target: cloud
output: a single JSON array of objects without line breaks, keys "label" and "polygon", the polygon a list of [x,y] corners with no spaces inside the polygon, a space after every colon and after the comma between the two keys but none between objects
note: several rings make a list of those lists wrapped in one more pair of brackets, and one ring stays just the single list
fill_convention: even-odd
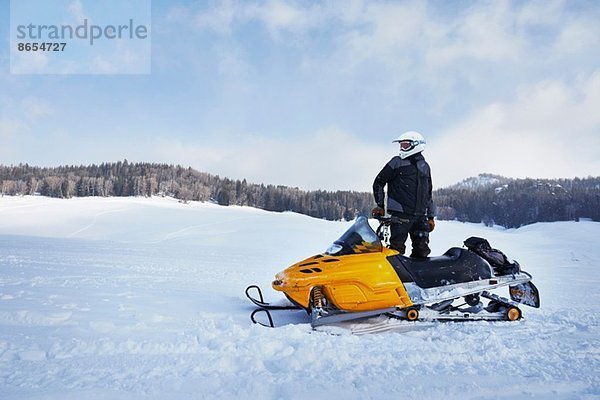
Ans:
[{"label": "cloud", "polygon": [[586,16],[568,21],[560,32],[554,45],[555,53],[573,56],[577,54],[584,53],[591,49],[600,47],[600,27],[597,21]]},{"label": "cloud", "polygon": [[36,119],[42,117],[48,116],[54,114],[55,110],[50,104],[43,100],[39,98],[29,96],[21,99],[21,106],[23,115],[28,116],[28,119]]},{"label": "cloud", "polygon": [[217,47],[217,69],[220,74],[228,78],[242,77],[247,76],[251,68],[249,63],[243,52],[240,48],[226,47]]},{"label": "cloud", "polygon": [[[45,118],[52,116],[55,112],[54,108],[47,102],[41,98],[30,96],[19,99],[15,99],[7,96],[0,96],[0,160],[4,163],[13,163],[25,162],[25,159],[32,153],[32,149],[39,148],[44,151],[48,150],[51,146],[39,145],[49,138],[45,130],[35,130],[39,123],[45,121]],[[40,134],[41,142],[35,139],[35,134]],[[58,149],[59,153],[64,149]],[[51,138],[51,142],[56,138]]]},{"label": "cloud", "polygon": [[426,57],[429,68],[446,68],[457,61],[466,60],[492,62],[513,62],[522,57],[527,48],[527,40],[525,36],[520,34],[518,29],[513,28],[515,16],[505,2],[497,2],[487,7],[482,6],[472,11],[454,23],[446,23],[442,21],[431,21],[437,34],[431,39],[433,45],[426,47]]},{"label": "cloud", "polygon": [[437,186],[445,186],[482,172],[494,173],[519,178],[529,177],[550,178],[598,175],[600,171],[600,160],[597,153],[600,148],[600,115],[597,111],[600,107],[600,69],[593,74],[580,79],[572,86],[558,80],[549,80],[520,87],[511,101],[493,103],[475,110],[461,121],[440,134],[435,140],[431,140],[428,151],[430,163],[439,171]]},{"label": "cloud", "polygon": [[[199,30],[206,30],[225,35],[233,35],[248,23],[257,22],[265,27],[273,39],[279,39],[284,33],[299,34],[310,34],[316,31],[327,32],[320,40],[332,40],[337,43],[339,52],[334,53],[335,58],[343,53],[357,62],[375,59],[390,65],[396,65],[407,57],[406,51],[411,50],[411,56],[420,55],[421,61],[438,62],[444,66],[459,58],[482,59],[492,61],[515,58],[526,51],[530,27],[542,24],[553,25],[559,29],[563,22],[559,16],[563,10],[561,1],[526,4],[521,9],[506,2],[485,2],[477,3],[460,11],[440,12],[440,6],[432,2],[394,2],[357,0],[348,2],[312,3],[301,3],[282,0],[271,0],[263,2],[220,1],[208,7],[184,6],[173,7],[168,14],[168,20],[174,23],[185,23]],[[546,20],[540,21],[539,14],[547,16]]]},{"label": "cloud", "polygon": [[12,45],[11,49],[10,70],[11,74],[21,74],[44,73],[49,65],[50,57],[46,52],[18,52]]},{"label": "cloud", "polygon": [[150,136],[142,140],[124,137],[119,139],[109,136],[100,141],[95,137],[78,137],[73,134],[64,133],[51,138],[40,138],[44,145],[35,156],[38,160],[32,159],[32,151],[28,156],[16,161],[40,165],[90,164],[126,159],[131,162],[152,162],[183,165],[231,179],[246,179],[250,182],[298,187],[305,190],[345,190],[370,191],[376,174],[396,153],[398,147],[389,141],[383,144],[360,141],[340,129],[327,128],[296,139],[267,137],[262,135],[239,135],[223,134],[196,140],[184,140],[173,137]]},{"label": "cloud", "polygon": [[281,34],[285,32],[301,33],[317,26],[322,19],[324,8],[317,4],[302,6],[296,2],[281,0],[270,0],[262,2],[249,2],[226,0],[211,4],[207,7],[199,7],[195,5],[185,6],[179,5],[171,8],[167,15],[167,20],[173,23],[184,23],[198,30],[206,30],[223,35],[231,35],[244,24],[251,22],[257,22],[265,27],[273,39],[279,39]]},{"label": "cloud", "polygon": [[21,154],[24,150],[24,143],[27,143],[31,138],[31,134],[35,123],[45,118],[54,114],[55,110],[49,103],[42,99],[37,97],[29,96],[19,99],[15,99],[7,96],[0,96],[0,160],[12,160],[16,154]]},{"label": "cloud", "polygon": [[[4,116],[0,116],[0,139],[7,140],[11,138],[19,135],[27,129],[24,123],[16,119]],[[6,146],[6,143],[0,142],[0,144],[4,144],[2,147]]]},{"label": "cloud", "polygon": [[[56,110],[47,102],[39,97],[28,96],[18,99],[4,96],[0,98],[0,138],[7,139],[14,139],[30,132],[31,126],[35,121],[54,114]],[[5,145],[8,143],[0,143],[0,146]]]},{"label": "cloud", "polygon": [[[519,2],[482,1],[459,6],[450,3],[427,1],[419,2],[355,1],[313,3],[278,0],[241,2],[232,0],[206,4],[173,7],[168,14],[169,22],[194,28],[195,32],[208,32],[226,37],[225,43],[241,54],[252,51],[261,46],[295,46],[294,55],[303,58],[298,67],[305,76],[320,76],[344,86],[355,85],[395,97],[420,96],[426,91],[435,93],[434,100],[439,111],[450,102],[456,103],[457,87],[464,95],[471,91],[473,100],[489,101],[494,94],[514,85],[549,74],[557,75],[555,69],[560,65],[562,77],[582,70],[573,55],[588,57],[587,65],[597,65],[597,57],[592,56],[600,44],[600,28],[597,22],[600,8],[582,5],[578,8],[562,0]],[[252,42],[251,46],[243,37],[251,25],[261,27],[268,32],[271,43]]]},{"label": "cloud", "polygon": [[[67,9],[67,13],[73,18],[74,22],[79,23],[81,23],[84,19],[88,19],[89,20],[89,18],[84,11],[82,2],[79,0],[74,0],[68,5]],[[88,21],[89,22],[91,23],[91,21]]]},{"label": "cloud", "polygon": [[150,148],[143,149],[143,154],[152,156],[154,160],[179,163],[192,166],[198,169],[234,179],[246,179],[252,182],[296,186],[303,189],[348,190],[370,191],[374,177],[385,164],[394,154],[396,147],[390,143],[377,144],[360,141],[342,130],[335,128],[329,128],[297,138],[275,138],[257,135],[223,135],[199,142],[170,140],[166,141],[159,139],[151,141]]},{"label": "cloud", "polygon": [[69,68],[69,64],[63,63],[64,67],[62,69],[68,73],[74,68],[79,72],[95,74],[151,74],[151,52],[149,43],[129,43],[117,42],[116,45],[104,48],[94,52],[88,60],[84,58]]},{"label": "cloud", "polygon": [[231,33],[233,23],[241,17],[241,11],[235,3],[231,1],[223,1],[215,7],[210,9],[205,12],[200,12],[194,15],[193,22],[194,27],[200,29],[209,29],[222,34],[227,34]]},{"label": "cloud", "polygon": [[256,19],[262,22],[273,36],[277,36],[281,30],[303,30],[311,23],[307,16],[308,12],[290,3],[282,1],[269,1],[262,5],[255,6],[249,9],[251,17]]}]

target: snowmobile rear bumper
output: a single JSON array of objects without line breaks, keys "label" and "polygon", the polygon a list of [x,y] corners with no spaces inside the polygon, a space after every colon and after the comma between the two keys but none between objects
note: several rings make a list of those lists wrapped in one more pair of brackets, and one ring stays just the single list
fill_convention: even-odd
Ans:
[{"label": "snowmobile rear bumper", "polygon": [[413,283],[405,283],[404,285],[411,301],[417,305],[426,305],[473,294],[479,293],[485,290],[491,290],[509,285],[519,287],[519,285],[528,283],[533,278],[527,273],[523,271],[521,273],[512,275],[499,276],[471,282],[454,284],[430,288],[422,288]]},{"label": "snowmobile rear bumper", "polygon": [[537,288],[532,281],[527,282],[509,286],[509,290],[510,296],[512,300],[517,302],[523,304],[536,308],[540,308],[540,301],[539,292]]}]

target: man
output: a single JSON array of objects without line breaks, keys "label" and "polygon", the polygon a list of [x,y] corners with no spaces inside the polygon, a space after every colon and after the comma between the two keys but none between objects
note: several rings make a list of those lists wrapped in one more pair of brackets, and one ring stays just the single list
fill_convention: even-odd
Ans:
[{"label": "man", "polygon": [[434,215],[434,208],[432,200],[432,185],[430,168],[422,153],[426,143],[422,135],[418,132],[410,131],[402,134],[394,142],[398,142],[400,146],[399,155],[392,158],[383,168],[374,180],[373,191],[377,206],[371,211],[374,217],[385,215],[384,202],[385,197],[384,188],[387,184],[387,209],[393,218],[391,225],[390,247],[404,254],[406,249],[405,242],[410,234],[412,245],[411,257],[420,258],[425,258],[430,254],[429,241],[429,233],[435,228]]}]

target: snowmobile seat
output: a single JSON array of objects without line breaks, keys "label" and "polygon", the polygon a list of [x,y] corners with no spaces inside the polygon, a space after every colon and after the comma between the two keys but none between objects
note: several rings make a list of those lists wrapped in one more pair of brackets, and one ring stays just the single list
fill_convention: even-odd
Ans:
[{"label": "snowmobile seat", "polygon": [[414,282],[420,287],[425,288],[429,288],[473,281],[491,278],[493,276],[490,264],[478,255],[465,249],[453,247],[440,256],[421,259],[411,258],[400,255],[392,256],[388,257],[388,260],[395,270],[402,282]]}]

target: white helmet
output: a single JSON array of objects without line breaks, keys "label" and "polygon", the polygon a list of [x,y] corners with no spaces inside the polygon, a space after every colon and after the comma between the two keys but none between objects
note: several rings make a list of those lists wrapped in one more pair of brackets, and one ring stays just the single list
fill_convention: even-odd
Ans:
[{"label": "white helmet", "polygon": [[399,156],[403,159],[415,154],[423,151],[426,144],[425,140],[421,134],[415,131],[407,131],[399,136],[394,142],[399,142],[400,146],[400,151]]}]

